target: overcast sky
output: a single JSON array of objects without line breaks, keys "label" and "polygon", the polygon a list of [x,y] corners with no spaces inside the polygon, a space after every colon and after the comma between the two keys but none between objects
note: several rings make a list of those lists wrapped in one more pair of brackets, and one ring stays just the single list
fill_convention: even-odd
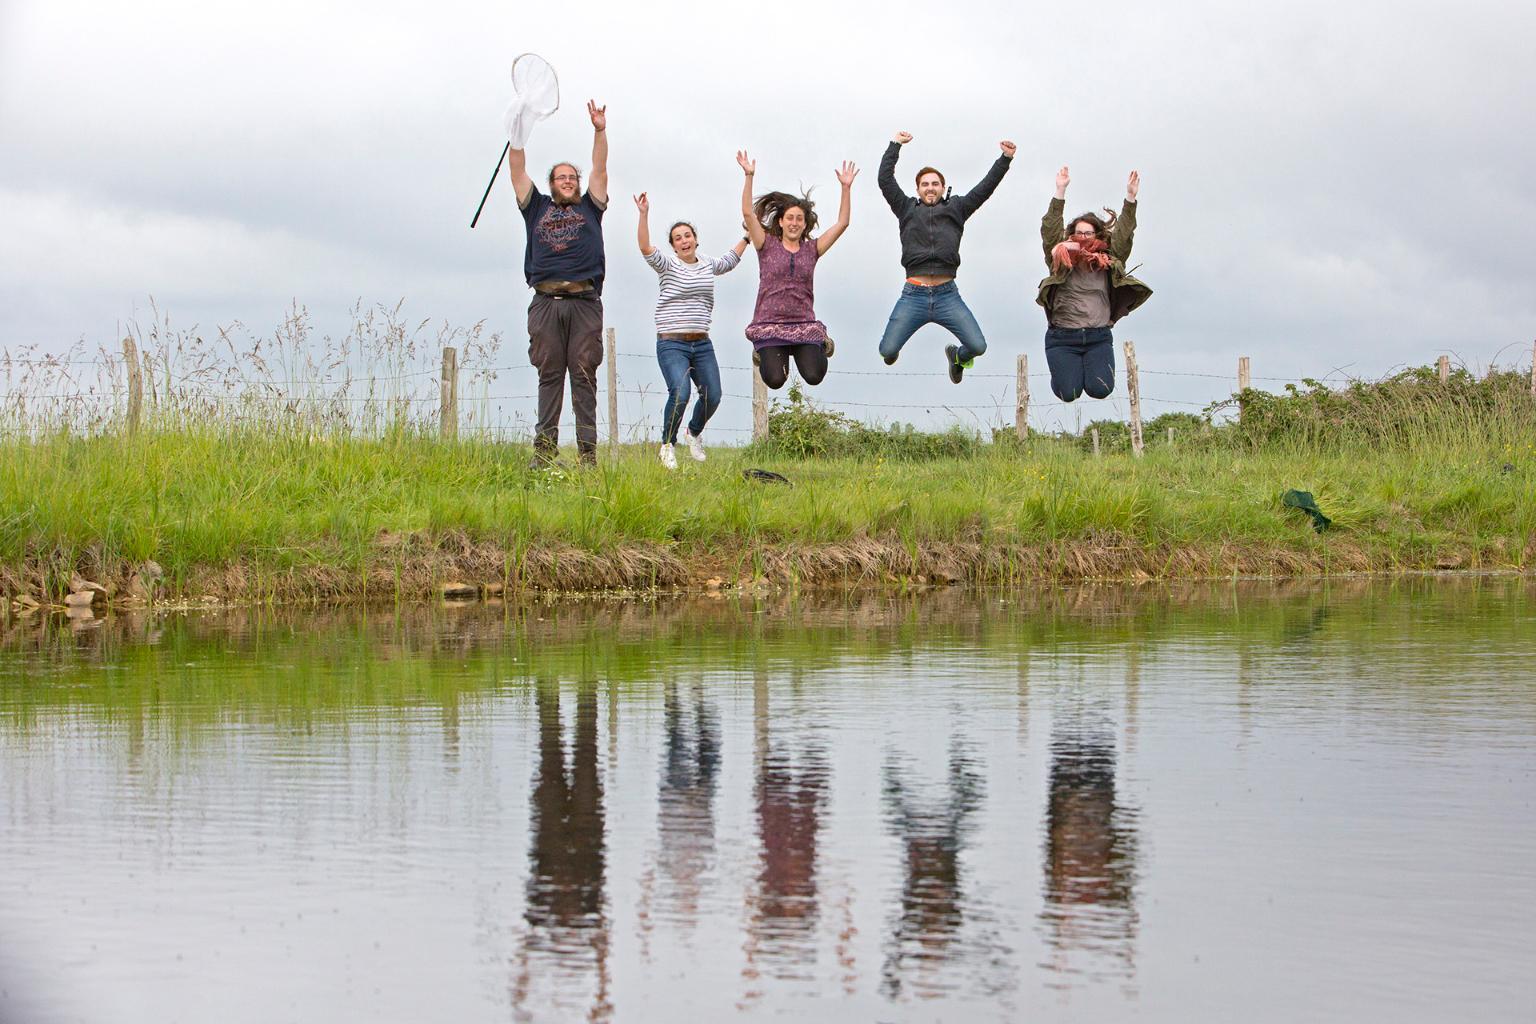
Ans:
[{"label": "overcast sky", "polygon": [[[1011,372],[1019,352],[1044,372],[1038,226],[1059,164],[1071,164],[1070,212],[1119,203],[1130,168],[1144,177],[1134,261],[1156,295],[1115,329],[1136,344],[1143,371],[1234,375],[1238,355],[1251,355],[1255,377],[1375,376],[1446,353],[1471,365],[1528,363],[1536,325],[1536,201],[1532,194],[1536,5],[1482,2],[1108,3],[821,4],[802,8],[734,4],[315,2],[0,0],[0,348],[115,345],[128,319],[148,320],[150,296],[179,326],[243,324],[269,334],[294,300],[308,307],[321,331],[342,331],[353,303],[404,303],[407,315],[501,332],[500,366],[526,365],[523,226],[504,176],[474,232],[467,225],[501,147],[512,57],[541,52],[560,73],[563,109],[536,130],[528,149],[537,176],[558,158],[590,164],[589,95],[608,105],[611,145],[606,320],[619,334],[621,386],[649,387],[652,398],[625,397],[624,419],[658,418],[660,377],[653,361],[655,277],[635,250],[633,192],[650,191],[655,225],[693,219],[709,254],[739,238],[737,147],[753,152],[762,188],[813,185],[829,219],[835,215],[837,161],[859,163],[851,229],[817,270],[818,313],[839,343],[821,398],[915,409],[848,407],[859,416],[931,424],[1012,421],[1011,381],[978,377],[955,389],[943,375],[941,329],[924,328],[887,375],[874,349],[903,279],[895,221],[875,187],[879,155],[896,129],[913,132],[897,177],[934,163],[960,191],[982,175],[1007,137],[1020,146],[1012,171],[967,229],[959,282],[991,345],[977,371]],[[719,283],[714,336],[722,364],[743,366],[757,270],[752,257]],[[1204,402],[1230,392],[1227,380],[1155,375],[1143,379],[1147,416]],[[1056,427],[1124,413],[1123,397],[1059,408],[1037,376],[1035,424]],[[532,372],[510,370],[493,387],[499,394],[532,391]],[[716,425],[746,428],[747,403],[727,399]],[[749,394],[747,370],[725,370],[726,392]],[[1001,409],[945,410],[941,402]]]}]

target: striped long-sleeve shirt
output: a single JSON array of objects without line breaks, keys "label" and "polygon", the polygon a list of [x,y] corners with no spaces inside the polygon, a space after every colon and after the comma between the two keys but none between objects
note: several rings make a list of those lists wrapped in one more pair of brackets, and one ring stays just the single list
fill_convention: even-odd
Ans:
[{"label": "striped long-sleeve shirt", "polygon": [[700,256],[692,265],[655,247],[644,259],[658,273],[660,291],[655,317],[657,333],[709,332],[714,299],[714,277],[727,273],[740,264],[740,257],[733,249],[716,259]]}]

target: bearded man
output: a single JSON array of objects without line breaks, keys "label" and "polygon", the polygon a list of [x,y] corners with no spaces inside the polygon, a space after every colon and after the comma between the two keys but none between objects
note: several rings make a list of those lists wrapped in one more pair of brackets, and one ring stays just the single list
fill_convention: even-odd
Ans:
[{"label": "bearded man", "polygon": [[944,348],[950,381],[960,384],[963,373],[987,348],[982,330],[962,298],[954,281],[960,264],[959,247],[967,220],[991,195],[1010,167],[1016,148],[1010,140],[999,143],[1002,152],[980,182],[970,192],[955,197],[947,194],[945,177],[934,167],[925,167],[916,174],[917,198],[907,195],[896,183],[894,173],[901,147],[912,140],[912,135],[904,131],[895,134],[879,166],[878,184],[893,213],[898,217],[902,250],[901,261],[908,276],[878,347],[887,366],[895,363],[903,346],[920,327],[935,322],[955,336],[960,344]]},{"label": "bearded man", "polygon": [[589,100],[588,111],[594,131],[591,172],[586,192],[582,191],[580,170],[570,162],[555,163],[548,175],[549,196],[541,193],[527,173],[525,151],[515,148],[508,149],[508,166],[526,228],[525,279],[535,293],[528,310],[529,357],[539,376],[534,466],[552,464],[558,451],[558,424],[563,407],[565,379],[569,374],[579,459],[584,466],[596,464],[596,371],[603,359],[601,294],[606,269],[601,221],[608,204],[606,109]]}]

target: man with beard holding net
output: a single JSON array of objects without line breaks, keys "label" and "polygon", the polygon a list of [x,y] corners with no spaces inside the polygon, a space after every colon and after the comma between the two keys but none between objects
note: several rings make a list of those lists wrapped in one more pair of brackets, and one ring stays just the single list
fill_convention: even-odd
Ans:
[{"label": "man with beard holding net", "polygon": [[580,170],[570,162],[555,163],[548,175],[549,195],[542,194],[527,173],[525,151],[509,147],[507,161],[527,233],[524,267],[526,282],[536,291],[528,311],[529,357],[539,374],[537,425],[534,443],[534,469],[553,463],[558,450],[558,425],[563,406],[565,379],[569,375],[580,463],[596,464],[596,371],[603,359],[601,297],[605,268],[601,220],[608,203],[606,108],[589,101],[588,111],[594,131],[591,172],[586,192],[582,192]]}]

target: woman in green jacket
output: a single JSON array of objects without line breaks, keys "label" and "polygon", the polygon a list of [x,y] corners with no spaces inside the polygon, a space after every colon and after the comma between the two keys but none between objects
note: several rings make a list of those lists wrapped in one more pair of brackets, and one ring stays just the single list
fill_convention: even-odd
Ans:
[{"label": "woman in green jacket", "polygon": [[1072,402],[1084,393],[1095,399],[1107,398],[1114,386],[1113,325],[1151,296],[1151,289],[1125,271],[1135,232],[1139,172],[1130,172],[1125,201],[1117,218],[1106,208],[1107,221],[1092,213],[1080,214],[1067,224],[1063,218],[1066,189],[1070,181],[1069,169],[1063,165],[1056,177],[1056,191],[1041,222],[1041,235],[1049,276],[1040,282],[1037,301],[1046,311],[1048,322],[1045,344],[1053,392],[1064,402]]}]

